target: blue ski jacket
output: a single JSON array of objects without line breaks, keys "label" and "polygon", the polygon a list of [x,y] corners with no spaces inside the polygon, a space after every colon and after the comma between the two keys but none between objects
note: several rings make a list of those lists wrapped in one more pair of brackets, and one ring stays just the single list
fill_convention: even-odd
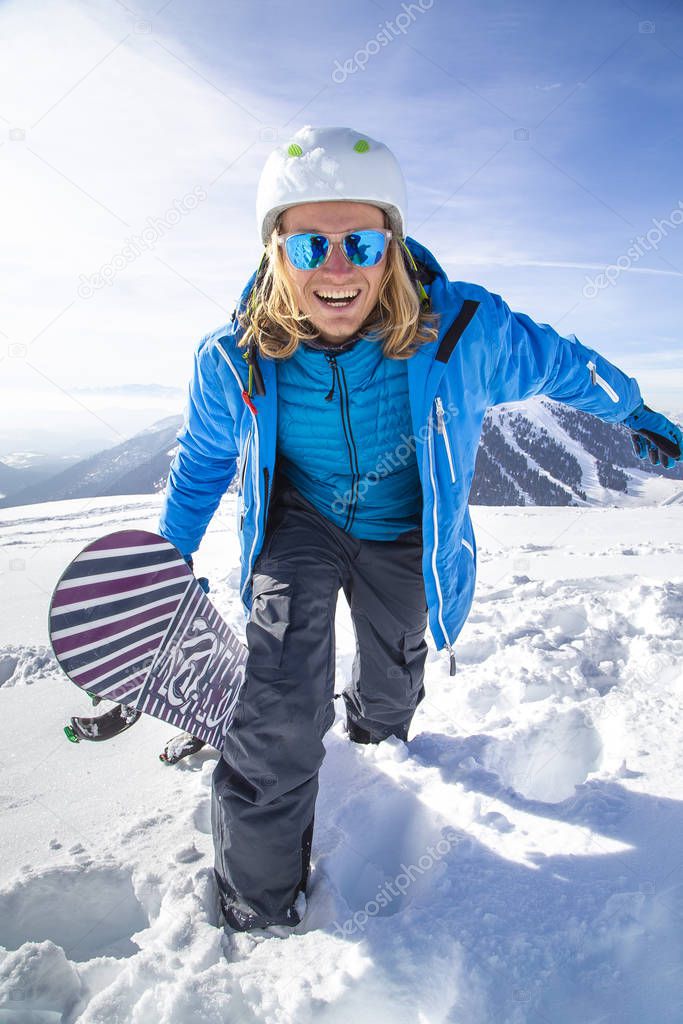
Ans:
[{"label": "blue ski jacket", "polygon": [[[501,297],[476,284],[450,281],[430,251],[409,236],[405,241],[416,263],[433,311],[440,314],[438,339],[420,346],[407,361],[412,434],[422,487],[423,571],[431,632],[438,650],[447,648],[455,671],[453,645],[466,620],[474,595],[477,554],[468,501],[484,414],[489,407],[542,394],[611,422],[622,421],[642,400],[637,382],[573,336],[563,337],[547,324],[537,323],[525,314],[512,312]],[[262,548],[276,454],[277,418],[277,379],[275,361],[259,355],[256,363],[257,389],[250,394],[247,352],[237,346],[243,333],[234,314],[231,322],[204,337],[197,347],[184,424],[178,435],[178,448],[171,465],[158,530],[186,556],[196,551],[225,490],[240,466],[236,526],[241,546],[240,594],[247,616],[251,609],[251,576],[254,562]],[[242,294],[238,308],[244,309],[257,272],[253,273]]]}]

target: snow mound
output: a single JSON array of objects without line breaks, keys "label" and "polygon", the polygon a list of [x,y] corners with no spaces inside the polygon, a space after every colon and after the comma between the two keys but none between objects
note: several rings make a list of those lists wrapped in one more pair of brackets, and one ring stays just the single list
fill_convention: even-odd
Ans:
[{"label": "snow mound", "polygon": [[45,646],[28,646],[4,645],[0,648],[0,686],[13,686],[19,684],[29,685],[59,671],[59,667],[51,650]]}]

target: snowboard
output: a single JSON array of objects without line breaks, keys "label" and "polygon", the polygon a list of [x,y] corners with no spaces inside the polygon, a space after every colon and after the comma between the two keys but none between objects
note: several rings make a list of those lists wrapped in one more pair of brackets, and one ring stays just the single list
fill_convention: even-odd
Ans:
[{"label": "snowboard", "polygon": [[111,700],[168,723],[220,750],[234,713],[245,672],[247,649],[223,620],[195,578],[183,555],[163,537],[143,530],[125,530],[106,535],[86,546],[67,567],[57,583],[50,603],[49,634],[55,657],[70,680],[94,697]]}]

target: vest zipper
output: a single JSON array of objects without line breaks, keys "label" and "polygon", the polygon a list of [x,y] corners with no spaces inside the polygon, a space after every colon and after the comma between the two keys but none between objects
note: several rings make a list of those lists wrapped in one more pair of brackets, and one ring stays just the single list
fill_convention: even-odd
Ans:
[{"label": "vest zipper", "polygon": [[339,385],[340,409],[343,429],[349,455],[349,459],[352,475],[352,498],[348,508],[345,522],[343,528],[346,532],[350,529],[354,519],[357,505],[356,492],[360,477],[357,451],[351,428],[350,415],[350,406],[349,393],[344,370],[339,368],[335,356],[325,352],[326,358],[331,367],[333,375],[332,387],[325,400],[330,400],[334,392],[335,380]]},{"label": "vest zipper", "polygon": [[442,400],[440,396],[436,396],[437,428],[438,432],[443,436],[450,470],[451,482],[454,483],[456,482],[452,455],[449,441],[444,421],[444,413]]},{"label": "vest zipper", "polygon": [[446,647],[449,653],[450,665],[450,675],[454,676],[456,672],[456,662],[454,650],[448,636],[443,618],[443,595],[437,569],[437,557],[439,541],[438,522],[438,494],[436,485],[435,466],[433,418],[430,414],[429,423],[428,452],[430,481],[433,493],[433,506],[432,510],[434,542],[432,552],[432,571],[436,587],[438,603],[438,621],[444,637]]}]

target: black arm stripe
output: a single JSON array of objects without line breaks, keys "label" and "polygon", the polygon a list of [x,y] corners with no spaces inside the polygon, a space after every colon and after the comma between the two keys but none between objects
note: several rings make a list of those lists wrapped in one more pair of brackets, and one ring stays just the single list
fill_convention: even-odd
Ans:
[{"label": "black arm stripe", "polygon": [[455,347],[474,316],[480,304],[478,301],[468,299],[464,301],[459,313],[445,335],[440,344],[436,356],[434,360],[446,363],[450,357]]}]

